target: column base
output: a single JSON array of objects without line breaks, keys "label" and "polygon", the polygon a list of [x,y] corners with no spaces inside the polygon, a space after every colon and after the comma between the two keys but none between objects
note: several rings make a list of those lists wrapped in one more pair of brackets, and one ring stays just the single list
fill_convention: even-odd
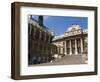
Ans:
[{"label": "column base", "polygon": [[68,54],[71,55],[72,55],[72,53]]},{"label": "column base", "polygon": [[66,55],[67,55],[67,53],[63,53]]},{"label": "column base", "polygon": [[75,55],[78,55],[78,52],[76,50]]}]

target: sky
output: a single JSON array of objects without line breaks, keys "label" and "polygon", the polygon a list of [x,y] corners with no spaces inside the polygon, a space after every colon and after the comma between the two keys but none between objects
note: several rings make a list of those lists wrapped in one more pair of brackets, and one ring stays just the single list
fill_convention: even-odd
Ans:
[{"label": "sky", "polygon": [[[64,34],[65,30],[66,32],[68,28],[72,25],[76,24],[81,25],[79,26],[83,29],[87,29],[88,25],[88,18],[86,17],[77,17],[63,16],[43,16],[43,22],[44,26],[48,27],[49,29],[53,31],[55,35],[59,35]],[[32,16],[33,18],[37,20],[38,18],[38,16]]]}]

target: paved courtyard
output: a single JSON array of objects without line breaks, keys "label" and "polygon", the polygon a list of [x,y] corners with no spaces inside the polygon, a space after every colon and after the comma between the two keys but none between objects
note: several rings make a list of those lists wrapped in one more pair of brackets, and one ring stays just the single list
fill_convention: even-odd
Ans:
[{"label": "paved courtyard", "polygon": [[[34,65],[35,66],[39,66],[52,65],[68,65],[81,64],[85,64],[86,62],[82,55],[68,55],[61,58],[58,58],[49,63],[45,63]],[[32,64],[31,66],[33,66]]]}]

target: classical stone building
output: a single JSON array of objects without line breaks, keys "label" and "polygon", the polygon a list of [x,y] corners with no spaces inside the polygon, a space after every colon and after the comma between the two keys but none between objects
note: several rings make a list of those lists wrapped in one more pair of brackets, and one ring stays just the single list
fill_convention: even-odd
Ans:
[{"label": "classical stone building", "polygon": [[52,44],[56,45],[57,47],[57,53],[54,53],[59,55],[61,55],[59,56],[64,55],[78,55],[87,54],[87,45],[88,45],[87,41],[88,33],[86,29],[82,29],[79,25],[71,25],[73,26],[69,27],[67,31],[63,34],[59,36],[55,36],[52,42]]},{"label": "classical stone building", "polygon": [[49,30],[45,25],[44,27],[43,20],[43,16],[38,16],[38,20],[36,20],[30,15],[28,19],[28,61],[29,65],[36,64],[47,63],[53,61],[53,60],[56,61],[56,58],[69,57],[65,55],[69,55],[71,57],[70,55],[81,55],[85,54],[87,58],[88,44],[88,38],[87,40],[88,34],[87,29],[83,29],[78,25],[73,25],[67,29],[68,30],[64,32],[64,34],[58,36],[54,36],[50,30],[49,32]]},{"label": "classical stone building", "polygon": [[51,32],[47,29],[47,27],[43,25],[43,16],[39,16],[38,19],[38,21],[32,18],[32,16],[29,16],[28,21],[28,61],[29,65],[32,64],[38,64],[48,62],[50,61],[52,56],[51,53],[51,47],[55,45],[51,44],[53,36]]}]

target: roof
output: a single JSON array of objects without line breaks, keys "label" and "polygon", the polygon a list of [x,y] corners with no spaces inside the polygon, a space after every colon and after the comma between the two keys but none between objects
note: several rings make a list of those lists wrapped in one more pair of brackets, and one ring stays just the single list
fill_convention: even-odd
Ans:
[{"label": "roof", "polygon": [[78,25],[76,23],[75,25],[71,25],[67,30],[66,32],[71,31],[78,30],[82,28]]},{"label": "roof", "polygon": [[[65,31],[65,33],[61,35],[55,36],[53,39],[53,41],[64,38],[65,37],[73,36],[73,33],[70,32],[75,32],[75,35],[82,33],[87,34],[88,32],[88,30],[86,29],[80,29],[82,28],[78,25],[71,25],[73,26],[69,27],[67,31]],[[76,32],[78,31],[79,33],[76,33]],[[71,34],[71,35],[70,36],[70,34]]]},{"label": "roof", "polygon": [[61,35],[57,36],[56,35],[53,39],[53,41],[57,40],[58,39],[62,39],[64,36],[64,34]]},{"label": "roof", "polygon": [[45,26],[43,26],[39,25],[38,21],[32,18],[33,19],[29,19],[28,22],[28,23],[32,24],[38,28],[43,30],[44,31],[50,33],[51,34],[53,33],[49,30],[50,29]]}]

